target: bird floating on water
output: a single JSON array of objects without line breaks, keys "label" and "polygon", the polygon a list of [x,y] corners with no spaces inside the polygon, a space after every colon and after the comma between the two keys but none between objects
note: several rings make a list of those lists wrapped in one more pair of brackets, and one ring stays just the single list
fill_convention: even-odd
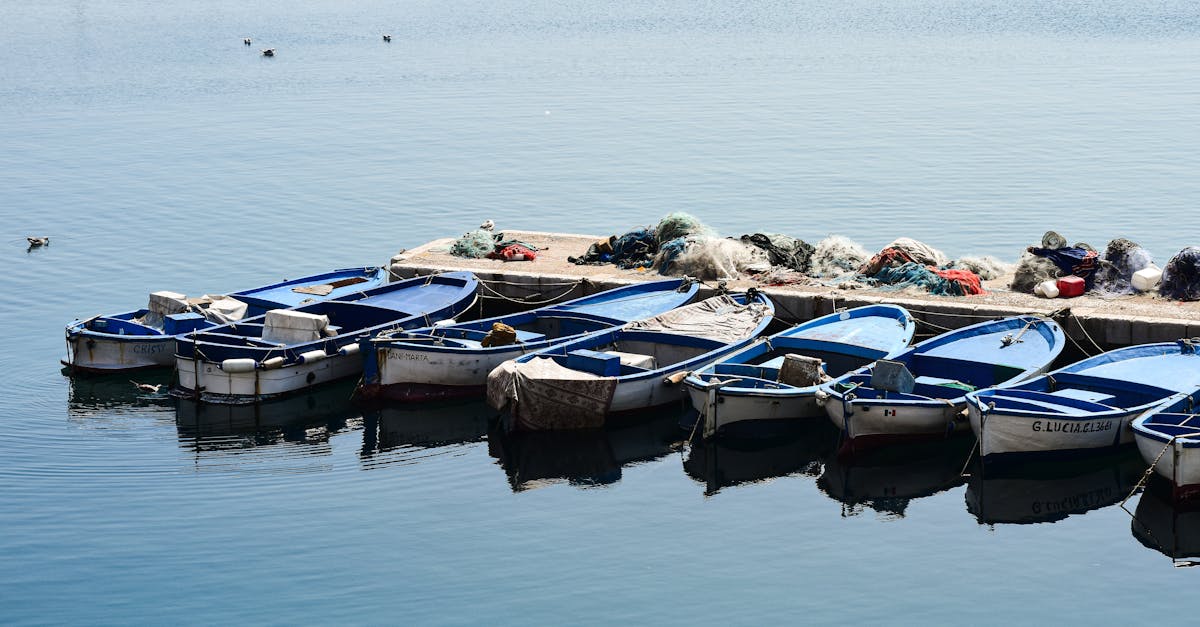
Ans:
[{"label": "bird floating on water", "polygon": [[494,220],[489,219],[481,224],[479,228],[484,230],[491,231],[494,229],[495,225]]},{"label": "bird floating on water", "polygon": [[243,41],[244,45],[249,46],[253,43],[252,42],[251,38],[248,37],[243,39]]},{"label": "bird floating on water", "polygon": [[34,237],[30,236],[26,238],[29,244],[30,248],[33,248],[45,246],[49,244],[50,240],[49,236],[43,237]]},{"label": "bird floating on water", "polygon": [[141,383],[131,380],[130,381],[137,390],[141,392],[157,394],[164,384],[151,384]]},{"label": "bird floating on water", "polygon": [[391,42],[393,37],[389,34],[384,34],[382,37],[384,42]]},{"label": "bird floating on water", "polygon": [[269,57],[273,57],[275,53],[275,49],[273,48],[262,49],[262,55],[265,56]]}]

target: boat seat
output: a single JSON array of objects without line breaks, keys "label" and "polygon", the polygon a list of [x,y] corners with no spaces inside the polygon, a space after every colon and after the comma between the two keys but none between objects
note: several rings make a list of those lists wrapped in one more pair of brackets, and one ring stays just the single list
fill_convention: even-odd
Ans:
[{"label": "boat seat", "polygon": [[656,368],[656,359],[651,355],[614,351],[605,351],[606,354],[618,356],[621,365],[648,370],[652,370]]},{"label": "boat seat", "polygon": [[525,331],[518,329],[514,329],[516,334],[517,341],[521,343],[525,343],[541,341],[546,339],[545,335],[540,333]]},{"label": "boat seat", "polygon": [[1101,392],[1075,388],[1063,388],[1050,393],[1051,395],[1056,396],[1081,400],[1092,402],[1100,404],[1104,404],[1115,399],[1115,396]]},{"label": "boat seat", "polygon": [[781,355],[774,358],[758,365],[763,368],[772,368],[777,370],[781,368],[785,360],[786,355]]},{"label": "boat seat", "polygon": [[977,387],[957,380],[923,375],[915,378],[916,384],[933,385],[961,389],[965,391],[974,391]]}]

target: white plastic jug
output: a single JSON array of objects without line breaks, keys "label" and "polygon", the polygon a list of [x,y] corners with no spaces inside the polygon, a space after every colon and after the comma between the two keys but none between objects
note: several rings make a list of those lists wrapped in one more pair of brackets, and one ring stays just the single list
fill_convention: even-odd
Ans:
[{"label": "white plastic jug", "polygon": [[1036,285],[1034,289],[1035,295],[1046,298],[1056,298],[1060,294],[1055,280],[1048,280]]},{"label": "white plastic jug", "polygon": [[1153,264],[1132,274],[1131,284],[1137,290],[1143,292],[1149,291],[1157,287],[1161,281],[1162,275],[1162,270]]}]

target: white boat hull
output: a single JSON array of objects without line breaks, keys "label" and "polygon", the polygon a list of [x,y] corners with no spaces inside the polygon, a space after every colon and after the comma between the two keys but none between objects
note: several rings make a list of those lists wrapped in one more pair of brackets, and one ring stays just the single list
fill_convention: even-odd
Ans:
[{"label": "white boat hull", "polygon": [[465,355],[460,352],[438,351],[426,351],[412,348],[384,347],[377,349],[374,357],[377,361],[379,381],[375,389],[364,385],[364,392],[371,396],[407,401],[481,395],[485,392],[488,374],[502,363],[528,352],[517,346],[512,349]]},{"label": "white boat hull", "polygon": [[829,418],[835,426],[844,432],[847,442],[855,446],[867,445],[874,443],[885,444],[891,441],[920,440],[945,437],[969,429],[962,414],[962,406],[939,402],[912,404],[889,404],[877,401],[867,402],[860,400],[844,402],[837,396],[830,396],[824,403],[824,408]]},{"label": "white boat hull", "polygon": [[1185,446],[1183,441],[1176,440],[1169,443],[1135,432],[1134,439],[1141,455],[1147,464],[1152,464],[1156,474],[1172,483],[1177,496],[1185,496],[1192,498],[1200,494],[1200,448]]},{"label": "white boat hull", "polygon": [[174,362],[176,341],[174,336],[128,336],[111,339],[80,334],[67,337],[68,353],[61,363],[75,370],[90,372],[110,372],[129,371],[150,368],[170,367]]},{"label": "white boat hull", "polygon": [[685,384],[686,392],[692,405],[699,413],[706,437],[719,432],[726,426],[737,424],[741,426],[752,427],[752,423],[820,417],[824,412],[818,404],[812,391],[786,395],[728,394],[718,389],[712,390]]},{"label": "white boat hull", "polygon": [[246,372],[226,372],[219,364],[201,360],[176,359],[178,382],[177,394],[194,398],[199,389],[199,400],[206,402],[236,404],[249,404],[316,386],[328,382],[360,374],[362,369],[361,356],[357,354],[343,355],[338,354],[314,362],[295,364],[273,369],[257,369]]},{"label": "white boat hull", "polygon": [[992,410],[982,414],[974,403],[968,403],[968,418],[973,431],[980,439],[980,457],[1007,454],[1097,450],[1113,448],[1134,441],[1130,423],[1140,412],[1115,413],[1091,419],[1064,419],[1060,416],[1050,416],[1021,414],[1017,415]]}]

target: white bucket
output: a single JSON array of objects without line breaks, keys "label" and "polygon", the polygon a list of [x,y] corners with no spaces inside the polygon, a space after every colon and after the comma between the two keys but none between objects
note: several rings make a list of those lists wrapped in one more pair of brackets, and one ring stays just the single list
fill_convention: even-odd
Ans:
[{"label": "white bucket", "polygon": [[1161,281],[1163,271],[1153,264],[1145,268],[1136,272],[1132,276],[1131,283],[1134,288],[1141,292],[1149,291],[1157,287]]},{"label": "white bucket", "polygon": [[1052,280],[1047,280],[1036,285],[1034,289],[1034,294],[1041,297],[1048,298],[1056,298],[1059,294],[1059,290],[1056,281]]}]

